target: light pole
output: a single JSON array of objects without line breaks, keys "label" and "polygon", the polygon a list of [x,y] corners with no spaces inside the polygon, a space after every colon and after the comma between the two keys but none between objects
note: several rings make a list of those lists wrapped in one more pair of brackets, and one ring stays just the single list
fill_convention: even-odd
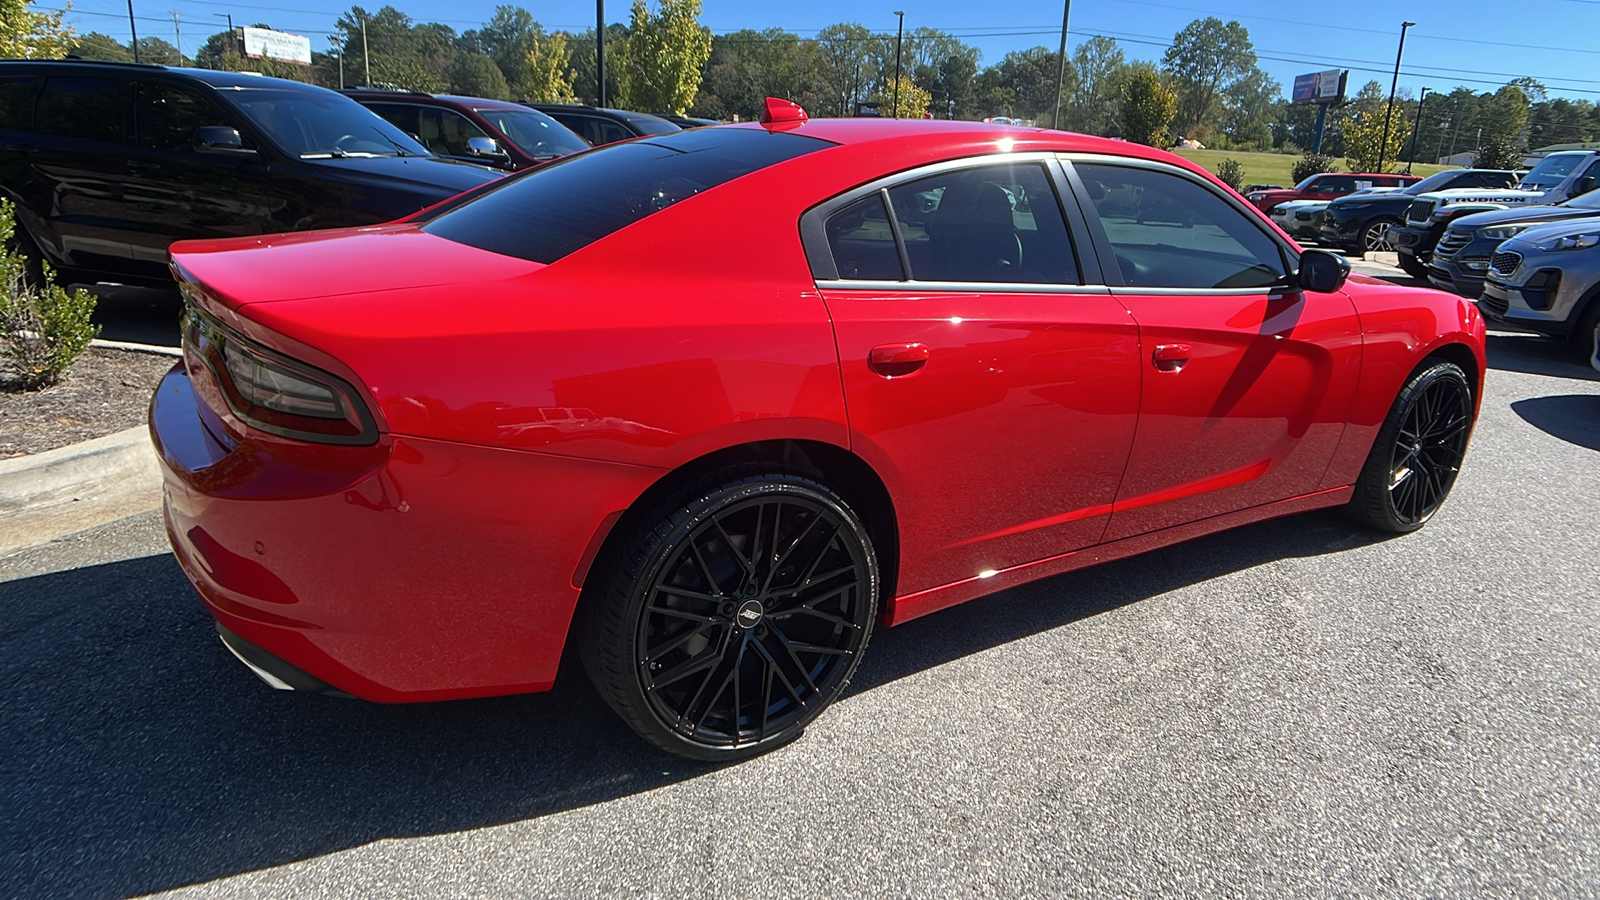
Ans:
[{"label": "light pole", "polygon": [[225,18],[228,24],[228,34],[227,47],[237,49],[235,44],[236,38],[231,13],[225,14],[212,14],[217,17]]},{"label": "light pole", "polygon": [[607,106],[605,52],[605,25],[604,0],[597,0],[597,25],[596,32],[598,100],[598,106],[603,107]]},{"label": "light pole", "polygon": [[363,15],[361,22],[364,75],[364,87],[371,88],[370,67],[370,54],[368,49],[366,20]]},{"label": "light pole", "polygon": [[1064,7],[1060,49],[1060,57],[1058,61],[1058,73],[1055,110],[1052,127],[1057,129],[1061,128],[1060,118],[1061,98],[1064,86],[1064,76],[1066,65],[1066,60],[1068,29],[1068,21],[1070,13],[1070,0],[1064,0]]},{"label": "light pole", "polygon": [[1398,76],[1403,50],[1406,32],[1409,27],[1414,27],[1416,23],[1408,22],[1403,22],[1402,27],[1388,106],[1387,107],[1382,139],[1380,144],[1377,170],[1380,174],[1383,170],[1397,86]]},{"label": "light pole", "polygon": [[132,49],[133,61],[136,63],[140,62],[140,58],[134,12],[133,4],[132,0],[128,0],[128,14],[132,39],[131,43]]},{"label": "light pole", "polygon": [[1410,153],[1408,155],[1407,165],[1405,174],[1411,174],[1417,145],[1418,133],[1426,96],[1429,90],[1425,85],[1421,90],[1419,98],[1417,116],[1414,122]]},{"label": "light pole", "polygon": [[901,54],[903,38],[903,27],[904,11],[896,11],[895,14],[898,18],[898,24],[896,52],[895,76],[893,94],[893,114],[895,118],[900,118],[900,109],[898,105],[900,85],[901,65]]}]

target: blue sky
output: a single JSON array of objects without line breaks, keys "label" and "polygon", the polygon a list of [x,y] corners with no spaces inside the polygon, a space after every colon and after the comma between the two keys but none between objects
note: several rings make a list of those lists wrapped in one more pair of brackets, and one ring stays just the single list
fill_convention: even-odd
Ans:
[{"label": "blue sky", "polygon": [[[1514,7],[1492,0],[1396,3],[1368,0],[1296,5],[1266,0],[1075,0],[1072,11],[1071,44],[1097,33],[1116,38],[1130,58],[1159,59],[1166,43],[1190,20],[1208,15],[1241,21],[1249,30],[1264,68],[1288,89],[1295,74],[1333,68],[1350,68],[1351,93],[1372,78],[1388,87],[1402,19],[1418,23],[1407,34],[1401,88],[1448,90],[1459,84],[1487,91],[1523,74],[1544,81],[1552,96],[1600,100],[1600,0],[1537,0]],[[1062,6],[1057,0],[886,0],[880,8],[854,0],[812,0],[802,4],[705,0],[702,22],[716,32],[777,27],[805,35],[836,22],[855,22],[893,34],[896,8],[906,13],[906,27],[929,26],[949,31],[981,49],[985,66],[998,61],[1008,52],[1037,45],[1058,46]],[[206,36],[225,27],[221,14],[232,13],[236,24],[258,21],[312,37],[315,49],[324,49],[338,11],[349,6],[309,0],[134,0],[140,34],[175,40],[171,12],[177,11],[185,53],[192,53]],[[492,16],[496,0],[394,0],[393,5],[418,21],[439,21],[464,32]],[[76,0],[69,19],[81,31],[101,31],[127,40],[126,0]],[[549,29],[581,30],[596,20],[592,0],[535,0],[521,4]],[[608,21],[627,21],[629,1],[609,0],[606,7]],[[39,7],[60,6],[60,0],[38,0]],[[368,0],[369,10],[385,4]]]}]

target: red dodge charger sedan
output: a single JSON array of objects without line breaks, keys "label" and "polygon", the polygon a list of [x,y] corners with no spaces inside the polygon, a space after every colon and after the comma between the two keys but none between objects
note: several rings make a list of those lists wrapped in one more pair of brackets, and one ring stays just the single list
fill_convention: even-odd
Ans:
[{"label": "red dodge charger sedan", "polygon": [[272,686],[398,703],[547,690],[570,642],[605,699],[646,740],[699,759],[737,759],[790,741],[844,689],[873,632],[1006,587],[1269,517],[1340,505],[1368,526],[1401,533],[1424,525],[1453,485],[1475,420],[1484,372],[1484,321],[1461,297],[1351,275],[1342,258],[1298,247],[1238,196],[1180,157],[1133,144],[1044,130],[960,122],[808,119],[799,107],[773,100],[762,123],[693,130],[598,148],[472,192],[391,225],[175,244],[171,264],[186,297],[183,358],[154,396],[150,426],[165,469],[165,514],[174,550],[230,650]]}]

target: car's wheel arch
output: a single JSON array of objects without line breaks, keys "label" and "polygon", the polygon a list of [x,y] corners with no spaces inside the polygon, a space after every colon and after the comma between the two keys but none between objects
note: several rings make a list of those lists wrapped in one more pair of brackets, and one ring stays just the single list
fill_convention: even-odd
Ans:
[{"label": "car's wheel arch", "polygon": [[899,527],[889,490],[880,475],[862,458],[838,445],[815,440],[779,439],[740,443],[709,452],[666,471],[618,514],[607,517],[607,524],[598,529],[573,576],[573,584],[581,588],[579,607],[590,601],[611,559],[638,529],[643,519],[679,490],[715,472],[739,466],[758,464],[803,474],[825,484],[849,504],[867,527],[878,560],[881,603],[887,604],[894,595],[899,561]]}]

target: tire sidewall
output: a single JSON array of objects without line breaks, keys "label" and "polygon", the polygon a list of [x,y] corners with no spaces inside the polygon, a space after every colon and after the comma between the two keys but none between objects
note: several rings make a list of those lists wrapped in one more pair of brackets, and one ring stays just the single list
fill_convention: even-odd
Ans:
[{"label": "tire sidewall", "polygon": [[1405,521],[1396,512],[1388,485],[1399,432],[1405,419],[1428,387],[1443,379],[1455,380],[1466,394],[1471,419],[1463,448],[1463,459],[1476,426],[1476,416],[1472,413],[1476,400],[1470,381],[1460,367],[1451,362],[1435,359],[1415,373],[1404,385],[1378,433],[1358,481],[1351,505],[1357,517],[1376,528],[1394,533],[1407,533],[1418,530],[1430,521],[1448,498],[1459,472],[1435,508],[1416,522]]}]

